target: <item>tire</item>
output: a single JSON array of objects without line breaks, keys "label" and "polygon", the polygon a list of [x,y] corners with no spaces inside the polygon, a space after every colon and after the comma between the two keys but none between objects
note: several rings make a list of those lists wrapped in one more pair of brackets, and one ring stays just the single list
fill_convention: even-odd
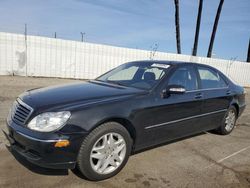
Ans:
[{"label": "tire", "polygon": [[131,152],[132,144],[132,140],[128,132],[125,127],[120,124],[116,122],[109,122],[101,125],[92,131],[84,140],[80,148],[77,159],[77,169],[81,172],[83,176],[89,180],[96,181],[104,180],[113,176],[120,172],[127,162]]},{"label": "tire", "polygon": [[226,135],[230,134],[233,130],[235,126],[237,118],[237,111],[235,107],[234,106],[230,106],[223,120],[222,124],[217,130],[218,133],[222,135]]}]

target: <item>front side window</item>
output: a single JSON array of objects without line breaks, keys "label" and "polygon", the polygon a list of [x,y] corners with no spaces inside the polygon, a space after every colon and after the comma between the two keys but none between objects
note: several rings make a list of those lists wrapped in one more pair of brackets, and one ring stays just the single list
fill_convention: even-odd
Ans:
[{"label": "front side window", "polygon": [[221,88],[226,87],[227,85],[226,83],[217,72],[209,68],[205,67],[198,67],[198,70],[201,81],[201,85],[202,89]]},{"label": "front side window", "polygon": [[185,87],[186,90],[189,91],[198,89],[198,84],[196,74],[193,68],[194,67],[189,66],[185,66],[177,69],[170,78],[168,84],[169,85],[179,85]]},{"label": "front side window", "polygon": [[141,62],[139,63],[130,63],[124,64],[103,75],[96,79],[96,80],[115,84],[122,85],[129,87],[133,87],[141,89],[150,89],[159,83],[161,79],[165,76],[170,66],[166,64],[145,62],[145,63]]}]

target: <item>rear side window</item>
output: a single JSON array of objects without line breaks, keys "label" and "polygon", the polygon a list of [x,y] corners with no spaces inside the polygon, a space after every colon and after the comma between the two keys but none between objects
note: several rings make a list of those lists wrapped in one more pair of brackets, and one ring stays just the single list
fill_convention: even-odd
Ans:
[{"label": "rear side window", "polygon": [[184,87],[187,91],[196,90],[198,87],[197,77],[195,72],[192,66],[185,66],[177,69],[170,78],[168,84],[169,85],[180,85]]},{"label": "rear side window", "polygon": [[227,87],[227,84],[221,77],[217,72],[209,68],[205,67],[198,67],[198,71],[200,76],[201,81],[201,85],[202,89],[216,88],[220,88]]}]

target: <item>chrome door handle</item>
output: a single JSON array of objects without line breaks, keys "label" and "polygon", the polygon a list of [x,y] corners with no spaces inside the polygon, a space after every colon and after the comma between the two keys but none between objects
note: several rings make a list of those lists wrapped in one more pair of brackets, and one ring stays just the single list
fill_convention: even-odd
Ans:
[{"label": "chrome door handle", "polygon": [[201,99],[203,97],[202,93],[198,93],[195,95],[195,99]]}]

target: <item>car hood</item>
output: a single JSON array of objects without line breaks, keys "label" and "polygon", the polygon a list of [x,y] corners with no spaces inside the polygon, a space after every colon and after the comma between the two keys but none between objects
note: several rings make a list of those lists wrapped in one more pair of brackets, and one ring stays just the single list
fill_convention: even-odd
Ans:
[{"label": "car hood", "polygon": [[102,101],[107,101],[127,97],[132,95],[136,95],[141,93],[145,93],[145,91],[139,89],[128,87],[121,86],[97,81],[86,81],[88,82],[83,82],[71,84],[41,88],[37,89],[29,90],[20,95],[19,97],[22,101],[35,109],[39,108],[40,110],[42,109],[55,108],[64,106],[81,105],[85,105],[95,103],[95,104]]}]

